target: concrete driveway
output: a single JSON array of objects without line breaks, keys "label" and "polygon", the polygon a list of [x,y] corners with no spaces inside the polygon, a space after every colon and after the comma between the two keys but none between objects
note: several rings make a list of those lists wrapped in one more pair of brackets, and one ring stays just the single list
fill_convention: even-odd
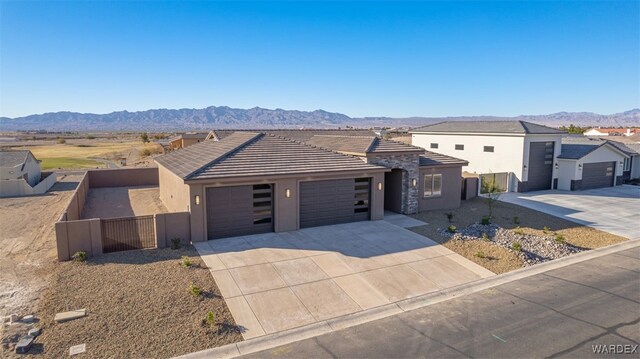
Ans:
[{"label": "concrete driveway", "polygon": [[604,231],[631,239],[640,239],[640,231],[638,223],[640,223],[640,187],[627,185],[582,191],[563,191],[555,190],[524,193],[506,193],[500,196],[500,200],[522,206]]},{"label": "concrete driveway", "polygon": [[361,311],[494,275],[489,271],[428,239],[403,228],[423,223],[403,216],[395,215],[387,221],[362,222],[312,228],[291,232],[256,235],[208,241],[194,244],[210,270],[237,324],[244,327],[243,337],[247,339],[298,327]]}]

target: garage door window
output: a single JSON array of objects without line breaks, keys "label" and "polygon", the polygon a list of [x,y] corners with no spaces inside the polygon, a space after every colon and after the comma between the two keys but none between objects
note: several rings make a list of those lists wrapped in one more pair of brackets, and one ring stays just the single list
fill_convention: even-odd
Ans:
[{"label": "garage door window", "polygon": [[369,198],[370,178],[357,178],[355,180],[354,209],[354,213],[365,213],[369,211]]},{"label": "garage door window", "polygon": [[430,174],[424,176],[424,190],[423,197],[431,197],[440,196],[441,194],[442,178],[442,174]]},{"label": "garage door window", "polygon": [[262,184],[258,185],[253,185],[253,224],[263,224],[272,222],[272,188],[271,184]]}]

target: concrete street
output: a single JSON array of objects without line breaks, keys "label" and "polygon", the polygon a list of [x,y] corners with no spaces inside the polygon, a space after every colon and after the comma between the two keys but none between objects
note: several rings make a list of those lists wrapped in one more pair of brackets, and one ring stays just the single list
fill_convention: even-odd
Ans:
[{"label": "concrete street", "polygon": [[640,187],[629,185],[619,186],[581,191],[565,191],[555,190],[520,193],[505,193],[500,196],[500,200],[536,210],[554,216],[585,225],[596,229],[632,239],[640,239],[640,228],[638,224],[640,220]]},{"label": "concrete street", "polygon": [[622,345],[614,349],[636,352],[616,357],[639,357],[636,345],[640,342],[640,246],[631,249],[607,255],[518,280],[466,296],[372,322],[246,356],[250,358],[278,357],[293,358],[382,358],[451,357],[506,358],[575,357],[615,357],[610,354],[593,354],[592,345]]}]

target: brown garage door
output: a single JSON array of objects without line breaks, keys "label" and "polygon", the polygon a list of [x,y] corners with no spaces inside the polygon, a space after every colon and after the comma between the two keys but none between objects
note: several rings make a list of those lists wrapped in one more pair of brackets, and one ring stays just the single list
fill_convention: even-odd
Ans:
[{"label": "brown garage door", "polygon": [[358,178],[354,179],[347,179],[320,181],[300,182],[300,227],[302,228],[350,222],[368,220],[370,217],[370,191],[371,183],[370,178]]},{"label": "brown garage door", "polygon": [[591,189],[596,188],[609,187],[614,185],[614,174],[616,161],[612,162],[585,163],[583,166],[582,182],[581,189]]},{"label": "brown garage door", "polygon": [[256,185],[206,188],[207,229],[208,238],[213,239],[270,232],[273,232],[273,205],[272,196],[274,187],[270,184],[260,184]]}]

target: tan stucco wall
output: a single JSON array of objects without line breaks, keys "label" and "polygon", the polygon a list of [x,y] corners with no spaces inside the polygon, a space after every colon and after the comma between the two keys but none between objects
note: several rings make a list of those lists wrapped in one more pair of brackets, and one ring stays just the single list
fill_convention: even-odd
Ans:
[{"label": "tan stucco wall", "polygon": [[[422,167],[420,170],[420,178],[418,182],[419,200],[419,207],[420,211],[447,209],[456,208],[460,206],[461,199],[462,179],[462,167]],[[424,174],[442,174],[442,194],[438,197],[423,197],[424,190]]]},{"label": "tan stucco wall", "polygon": [[128,168],[106,169],[98,169],[88,171],[90,188],[112,187],[139,186],[154,186],[159,184],[158,179],[158,169],[154,167],[150,167],[146,168]]},{"label": "tan stucco wall", "polygon": [[167,213],[155,214],[154,218],[156,238],[156,244],[158,248],[163,248],[171,246],[171,239],[175,238],[179,238],[184,245],[190,243],[190,216],[189,212],[177,212],[175,213]]},{"label": "tan stucco wall", "polygon": [[189,210],[189,186],[185,184],[182,179],[171,172],[161,165],[158,165],[158,174],[160,199],[170,212],[180,212]]},{"label": "tan stucco wall", "polygon": [[[299,190],[300,182],[305,181],[336,179],[344,178],[367,177],[372,178],[371,207],[371,220],[379,220],[384,218],[384,190],[377,189],[377,183],[382,183],[384,189],[384,172],[373,172],[369,173],[317,174],[304,177],[278,178],[239,179],[190,184],[190,192],[188,200],[191,210],[191,240],[194,242],[207,240],[206,205],[206,188],[211,187],[248,185],[264,183],[274,184],[274,230],[278,232],[291,231],[299,229]],[[291,191],[291,197],[286,199],[285,192],[288,187]],[[196,206],[195,201],[196,196],[200,196],[200,204]],[[161,179],[161,197],[164,183]]]}]

